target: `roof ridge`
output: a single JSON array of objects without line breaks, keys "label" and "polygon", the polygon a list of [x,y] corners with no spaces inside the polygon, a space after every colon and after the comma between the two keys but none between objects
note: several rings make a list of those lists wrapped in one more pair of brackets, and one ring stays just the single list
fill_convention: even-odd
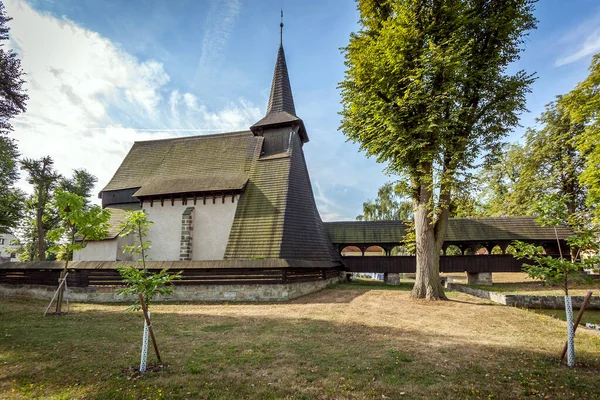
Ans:
[{"label": "roof ridge", "polygon": [[239,136],[244,136],[244,134],[252,134],[251,130],[244,130],[242,131],[227,132],[212,134],[205,134],[189,136],[184,136],[171,138],[155,139],[144,140],[134,141],[134,143],[147,143],[152,142],[152,143],[168,141],[185,140],[204,138],[210,139],[211,138],[227,137],[232,136],[232,137]]}]

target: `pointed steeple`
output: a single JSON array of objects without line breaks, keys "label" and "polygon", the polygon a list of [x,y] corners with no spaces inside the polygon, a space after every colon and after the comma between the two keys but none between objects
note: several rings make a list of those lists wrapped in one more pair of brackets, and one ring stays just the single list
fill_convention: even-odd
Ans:
[{"label": "pointed steeple", "polygon": [[294,102],[290,82],[282,40],[283,21],[280,26],[280,45],[278,51],[273,77],[269,100],[265,117],[259,121],[250,128],[256,135],[262,135],[265,129],[282,127],[286,125],[294,126],[295,125],[299,127],[299,134],[303,142],[308,142],[308,137],[302,120],[297,117]]},{"label": "pointed steeple", "polygon": [[289,78],[283,45],[280,45],[278,52],[272,83],[271,91],[267,109],[267,115],[278,112],[286,112],[296,117],[296,114],[292,92]]}]

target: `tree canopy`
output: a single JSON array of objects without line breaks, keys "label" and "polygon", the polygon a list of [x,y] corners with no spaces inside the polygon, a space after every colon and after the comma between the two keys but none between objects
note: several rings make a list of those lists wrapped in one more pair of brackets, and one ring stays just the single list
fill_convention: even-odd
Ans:
[{"label": "tree canopy", "polygon": [[597,205],[600,203],[600,54],[596,54],[593,58],[589,69],[591,74],[560,100],[561,105],[565,108],[573,122],[582,125],[582,132],[577,138],[577,147],[586,157],[584,169],[580,177],[580,184],[588,188],[588,206],[595,211],[597,219],[600,220],[600,211]]},{"label": "tree canopy", "polygon": [[23,72],[17,54],[11,49],[5,49],[5,43],[9,38],[9,29],[8,22],[12,19],[6,14],[4,4],[0,1],[0,189],[0,232],[15,227],[18,221],[22,216],[22,211],[25,194],[14,186],[18,179],[18,160],[19,154],[15,140],[7,135],[12,131],[11,119],[26,110],[26,102],[28,98],[24,88]]},{"label": "tree canopy", "polygon": [[480,154],[496,148],[501,140],[518,122],[518,114],[525,110],[525,95],[535,77],[523,71],[510,74],[506,68],[519,57],[524,36],[536,26],[533,10],[534,0],[442,0],[372,1],[358,1],[361,29],[351,34],[349,44],[344,48],[346,72],[344,81],[340,83],[343,104],[341,129],[349,139],[360,144],[361,150],[387,164],[390,171],[403,177],[413,204],[416,232],[417,277],[413,297],[444,298],[439,282],[439,254],[447,224],[452,189],[455,185],[457,173],[470,167]]}]

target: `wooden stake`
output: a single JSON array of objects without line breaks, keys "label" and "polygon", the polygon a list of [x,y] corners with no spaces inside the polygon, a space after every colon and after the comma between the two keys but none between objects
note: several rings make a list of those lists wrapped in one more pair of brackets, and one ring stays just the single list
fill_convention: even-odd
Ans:
[{"label": "wooden stake", "polygon": [[143,298],[143,294],[138,294],[143,313],[152,341],[155,352],[157,356],[158,362],[162,364],[161,358],[155,338],[150,320],[147,313],[147,308]]},{"label": "wooden stake", "polygon": [[[583,315],[585,310],[587,307],[593,293],[592,291],[588,291],[581,308],[580,309],[577,316],[576,320],[574,324],[573,332],[575,333]],[[561,355],[561,363],[563,362],[567,351],[568,346],[568,342],[566,342]]]}]

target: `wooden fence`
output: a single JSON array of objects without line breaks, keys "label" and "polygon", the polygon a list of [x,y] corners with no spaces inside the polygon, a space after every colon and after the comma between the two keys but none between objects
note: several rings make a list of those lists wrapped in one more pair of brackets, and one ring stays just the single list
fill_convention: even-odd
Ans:
[{"label": "wooden fence", "polygon": [[[440,256],[440,271],[449,273],[480,272],[521,272],[524,261],[515,259],[512,255],[465,255],[463,256]],[[413,256],[348,256],[343,258],[343,262],[348,272],[401,273],[412,273],[416,272],[416,258]]]},{"label": "wooden fence", "polygon": [[[295,283],[329,279],[340,275],[340,270],[333,268],[324,269],[312,268],[232,268],[228,269],[181,269],[181,279],[174,281],[175,285],[231,285],[254,284],[276,284]],[[0,269],[0,284],[20,284],[57,286],[61,269],[7,269]],[[75,287],[102,286],[124,286],[121,276],[116,269],[70,269],[67,279],[68,286]],[[171,269],[172,273],[176,273],[178,269]],[[158,272],[159,270],[148,269],[152,272]]]}]

